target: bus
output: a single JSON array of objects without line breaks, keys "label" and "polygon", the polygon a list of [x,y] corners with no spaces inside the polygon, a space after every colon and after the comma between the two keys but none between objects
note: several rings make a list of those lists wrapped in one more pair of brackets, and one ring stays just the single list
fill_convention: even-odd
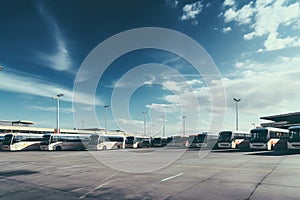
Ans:
[{"label": "bus", "polygon": [[188,137],[186,136],[180,136],[176,135],[178,136],[173,136],[173,137],[172,141],[167,145],[170,147],[186,147],[187,145]]},{"label": "bus", "polygon": [[120,135],[105,135],[93,134],[90,136],[90,140],[88,145],[88,149],[91,150],[103,150],[120,149],[124,149],[125,147],[125,137]]},{"label": "bus", "polygon": [[9,134],[5,134],[4,139],[2,145],[2,149],[5,150],[9,151],[28,150],[39,150],[40,148],[40,144],[42,140],[43,136],[43,134],[39,134],[23,133],[7,133]]},{"label": "bus", "polygon": [[162,147],[162,138],[160,137],[154,137],[156,138],[152,138],[151,142],[151,146],[154,147]]},{"label": "bus", "polygon": [[250,144],[250,140],[251,136],[249,132],[235,131],[220,131],[219,133],[218,144],[218,148],[236,149],[237,148],[249,148]]},{"label": "bus", "polygon": [[289,128],[289,137],[287,143],[287,148],[290,149],[300,149],[300,126],[293,126]]},{"label": "bus", "polygon": [[66,150],[85,150],[88,143],[90,139],[90,135],[83,134],[64,134],[53,133],[49,134],[44,134],[41,142],[40,149],[43,150],[53,150],[57,151]]},{"label": "bus", "polygon": [[199,134],[197,134],[189,135],[188,140],[187,148],[215,148],[216,143],[217,145],[218,136],[216,134],[208,132],[203,132]]},{"label": "bus", "polygon": [[125,148],[135,148],[150,147],[151,144],[150,137],[146,136],[127,136],[125,142]]},{"label": "bus", "polygon": [[270,127],[266,127],[264,128],[255,128],[250,131],[251,135],[250,144],[250,149],[270,150],[285,149],[287,146],[287,140],[289,135],[289,131],[286,129],[282,129]]},{"label": "bus", "polygon": [[2,146],[4,138],[4,136],[8,133],[0,133],[0,150],[2,150]]}]

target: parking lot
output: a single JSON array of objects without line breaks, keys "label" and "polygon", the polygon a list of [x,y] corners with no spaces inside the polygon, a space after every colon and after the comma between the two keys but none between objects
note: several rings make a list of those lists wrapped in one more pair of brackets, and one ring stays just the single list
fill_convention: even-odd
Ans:
[{"label": "parking lot", "polygon": [[0,199],[105,199],[228,199],[299,199],[300,181],[300,153],[276,152],[224,150],[216,150],[212,151],[202,150],[162,149],[149,149],[130,149],[110,151],[71,151],[49,152],[33,151],[11,152],[0,152]]}]

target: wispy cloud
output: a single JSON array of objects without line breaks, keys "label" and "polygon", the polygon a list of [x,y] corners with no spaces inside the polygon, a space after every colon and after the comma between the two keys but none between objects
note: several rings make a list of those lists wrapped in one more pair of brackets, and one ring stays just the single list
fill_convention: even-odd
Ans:
[{"label": "wispy cloud", "polygon": [[[73,91],[60,85],[35,77],[30,74],[22,73],[22,75],[18,75],[5,71],[7,72],[1,72],[3,76],[1,78],[0,90],[22,94],[34,95],[35,96],[49,97],[54,96],[60,93],[63,93],[62,101],[66,101],[71,102],[73,101],[72,96],[73,98]],[[77,102],[88,105],[94,105],[94,98],[90,95],[86,94],[77,94],[78,98],[76,98]],[[101,102],[96,98],[95,103],[97,105],[101,105]]]},{"label": "wispy cloud", "polygon": [[166,5],[172,7],[172,8],[176,8],[178,6],[179,2],[178,0],[166,0]]},{"label": "wispy cloud", "polygon": [[[36,106],[32,105],[27,107],[28,109],[37,110],[43,111],[56,112],[57,107],[56,109],[56,107],[52,107]],[[67,113],[72,113],[75,111],[71,108],[60,108],[60,112]]]},{"label": "wispy cloud", "polygon": [[41,15],[45,20],[49,26],[49,30],[51,30],[55,41],[56,47],[55,51],[52,53],[39,52],[37,56],[37,57],[43,61],[44,65],[55,70],[62,71],[68,71],[72,69],[72,63],[66,44],[65,40],[62,33],[61,32],[58,25],[51,15],[47,12],[42,4],[38,4],[38,10]]},{"label": "wispy cloud", "polygon": [[224,4],[226,6],[226,10],[223,15],[225,23],[231,22],[235,22],[239,25],[247,25],[251,32],[244,34],[243,38],[246,40],[251,40],[257,37],[265,36],[266,38],[263,44],[264,48],[257,49],[259,52],[264,51],[269,51],[287,48],[288,47],[299,47],[300,45],[299,27],[300,15],[300,2],[298,1],[295,2],[286,0],[280,0],[276,1],[261,1],[251,2],[238,9],[235,4],[230,1],[225,1]]}]

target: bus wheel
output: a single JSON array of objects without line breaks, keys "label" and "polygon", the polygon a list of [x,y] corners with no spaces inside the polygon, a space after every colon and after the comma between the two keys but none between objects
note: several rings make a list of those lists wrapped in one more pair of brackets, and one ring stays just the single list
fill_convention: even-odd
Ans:
[{"label": "bus wheel", "polygon": [[106,150],[106,146],[103,146],[103,150]]},{"label": "bus wheel", "polygon": [[58,146],[54,149],[57,151],[61,151],[63,149],[59,146]]}]

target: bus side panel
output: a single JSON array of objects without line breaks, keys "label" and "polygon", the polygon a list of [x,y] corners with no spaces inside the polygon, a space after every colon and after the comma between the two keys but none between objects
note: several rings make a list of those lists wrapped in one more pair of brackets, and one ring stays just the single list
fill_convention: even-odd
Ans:
[{"label": "bus side panel", "polygon": [[286,150],[287,148],[287,139],[280,139],[275,143],[273,145],[273,149],[276,150]]}]

